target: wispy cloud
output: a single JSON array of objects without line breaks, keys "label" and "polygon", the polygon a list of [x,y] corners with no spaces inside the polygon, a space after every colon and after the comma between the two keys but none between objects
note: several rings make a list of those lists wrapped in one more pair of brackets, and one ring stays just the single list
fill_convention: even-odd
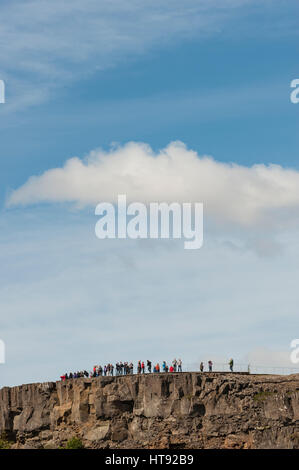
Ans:
[{"label": "wispy cloud", "polygon": [[[104,70],[117,64],[130,57],[135,57],[152,49],[193,37],[219,34],[233,20],[245,14],[246,7],[251,8],[255,5],[270,3],[244,0],[186,0],[182,2],[178,0],[159,2],[155,1],[91,0],[82,1],[78,0],[68,1],[54,0],[30,0],[26,2],[20,1],[12,3],[4,0],[0,7],[0,14],[3,19],[0,29],[0,76],[8,82],[8,101],[5,110],[7,112],[45,101],[52,90],[99,70]],[[276,28],[279,19],[274,21]]]}]

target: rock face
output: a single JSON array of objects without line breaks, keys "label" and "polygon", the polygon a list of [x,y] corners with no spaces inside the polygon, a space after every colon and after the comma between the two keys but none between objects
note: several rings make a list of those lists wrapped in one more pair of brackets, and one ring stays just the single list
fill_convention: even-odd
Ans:
[{"label": "rock face", "polygon": [[10,388],[6,387],[0,390],[0,431],[15,441],[14,448],[55,448],[64,445],[73,436],[79,437],[86,447],[101,448],[249,448],[299,448],[299,375],[281,376],[251,375],[226,373],[194,373],[185,372],[85,379],[75,379],[64,382],[37,383]]}]

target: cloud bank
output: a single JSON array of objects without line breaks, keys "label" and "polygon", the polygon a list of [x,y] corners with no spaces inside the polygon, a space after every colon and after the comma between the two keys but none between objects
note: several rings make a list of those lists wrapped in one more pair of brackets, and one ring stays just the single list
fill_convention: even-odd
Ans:
[{"label": "cloud bank", "polygon": [[180,202],[204,202],[205,216],[221,223],[232,223],[244,227],[269,225],[279,227],[283,224],[294,224],[294,211],[299,208],[299,172],[276,165],[268,165],[258,164],[251,167],[219,162],[208,156],[199,156],[195,151],[188,149],[182,142],[172,142],[165,148],[156,153],[146,144],[131,142],[123,146],[116,147],[107,152],[100,149],[92,151],[87,157],[82,160],[76,157],[66,161],[64,167],[51,169],[38,176],[33,176],[22,186],[11,193],[7,201],[7,207],[44,203],[75,203],[80,207],[95,205],[100,202],[116,202],[118,194],[126,194],[128,200],[148,203],[153,201]]},{"label": "cloud bank", "polygon": [[170,360],[180,354],[186,366],[207,359],[226,364],[231,356],[238,363],[255,365],[295,367],[290,361],[290,341],[298,336],[298,267],[299,247],[298,236],[288,240],[283,256],[264,259],[246,251],[240,252],[207,237],[201,250],[182,250],[181,240],[98,240],[94,233],[94,215],[83,212],[66,211],[62,208],[49,206],[33,210],[5,212],[0,219],[0,291],[1,337],[7,346],[7,363],[1,366],[0,386],[55,380],[66,370],[90,367],[97,362],[115,362],[123,358],[136,362],[142,357],[155,361]]}]

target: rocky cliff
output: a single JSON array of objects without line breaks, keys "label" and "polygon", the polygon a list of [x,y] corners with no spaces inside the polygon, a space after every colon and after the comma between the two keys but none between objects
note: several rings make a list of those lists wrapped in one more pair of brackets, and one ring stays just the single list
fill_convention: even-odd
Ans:
[{"label": "rocky cliff", "polygon": [[64,445],[73,436],[79,437],[86,447],[101,448],[287,448],[299,448],[299,375],[283,376],[266,376],[213,373],[187,373],[156,374],[69,380],[65,382],[29,384],[0,390],[0,432],[5,432],[9,439],[14,440],[13,448],[55,448]]}]

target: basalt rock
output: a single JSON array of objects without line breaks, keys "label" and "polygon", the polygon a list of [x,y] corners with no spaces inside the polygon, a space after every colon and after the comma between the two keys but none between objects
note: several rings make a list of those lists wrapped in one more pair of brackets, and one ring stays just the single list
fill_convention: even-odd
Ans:
[{"label": "basalt rock", "polygon": [[80,438],[86,447],[97,448],[281,448],[299,448],[299,375],[283,376],[185,372],[181,373],[155,374],[68,380],[63,382],[39,383],[0,389],[0,433],[5,433],[7,437],[14,442],[13,448],[50,448],[63,447],[69,439],[75,436]]}]

